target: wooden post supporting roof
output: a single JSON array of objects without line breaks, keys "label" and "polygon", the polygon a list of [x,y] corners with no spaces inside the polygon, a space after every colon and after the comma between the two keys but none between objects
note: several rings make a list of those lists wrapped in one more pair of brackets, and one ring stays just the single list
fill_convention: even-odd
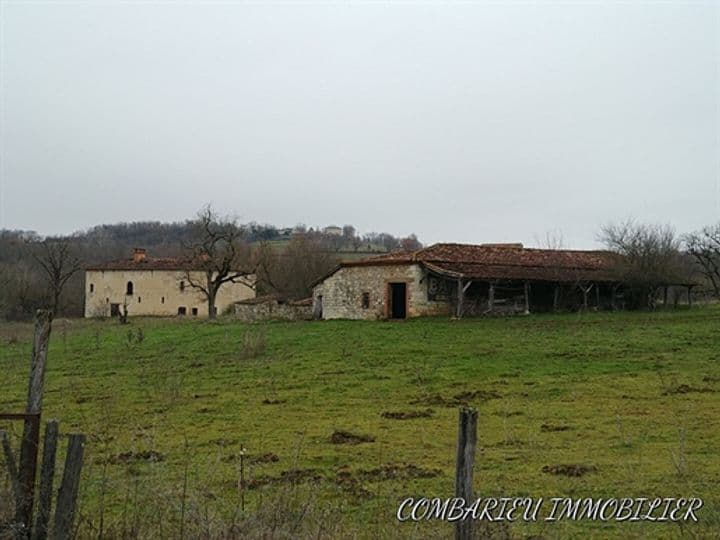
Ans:
[{"label": "wooden post supporting roof", "polygon": [[559,283],[556,283],[554,288],[553,303],[553,311],[556,312],[558,311],[559,303],[559,297],[560,287]]},{"label": "wooden post supporting roof", "polygon": [[493,310],[494,304],[494,284],[493,282],[489,282],[488,297],[488,306],[487,311],[489,312]]},{"label": "wooden post supporting roof", "polygon": [[525,281],[524,284],[524,313],[529,315],[530,311],[529,294],[530,290],[530,286],[529,282]]},{"label": "wooden post supporting roof", "polygon": [[599,284],[595,283],[596,308],[599,310],[601,309],[601,300]]},{"label": "wooden post supporting roof", "polygon": [[456,313],[457,318],[462,318],[464,311],[464,301],[465,293],[472,283],[472,280],[467,280],[465,283],[462,278],[458,278],[457,282],[458,292],[458,303]]},{"label": "wooden post supporting roof", "polygon": [[458,278],[457,283],[457,301],[456,316],[458,319],[462,317],[463,311],[463,305],[464,295],[463,282],[461,278]]}]

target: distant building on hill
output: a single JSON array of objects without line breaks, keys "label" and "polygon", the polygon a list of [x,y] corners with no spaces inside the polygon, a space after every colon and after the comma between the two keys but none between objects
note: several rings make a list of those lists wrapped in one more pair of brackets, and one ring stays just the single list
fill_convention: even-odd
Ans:
[{"label": "distant building on hill", "polygon": [[[187,280],[187,272],[194,281],[202,283],[206,279],[205,272],[196,264],[183,258],[152,258],[147,256],[146,250],[135,248],[132,258],[112,261],[86,268],[85,277],[85,317],[119,316],[126,308],[129,316],[185,316],[206,318],[208,314],[207,300],[199,290],[190,286]],[[222,313],[231,307],[235,302],[256,297],[254,288],[255,276],[249,275],[241,282],[224,284],[220,287],[215,302],[218,313]]]},{"label": "distant building on hill", "polygon": [[623,306],[623,288],[618,276],[618,255],[605,251],[591,251],[528,249],[521,244],[486,244],[480,245],[436,244],[427,248],[394,253],[342,263],[314,284],[314,313],[317,318],[378,319],[403,319],[407,317],[444,314],[454,316],[500,314],[579,309],[609,309]]},{"label": "distant building on hill", "polygon": [[323,233],[326,235],[337,236],[342,236],[343,234],[343,229],[340,227],[333,225],[329,226],[328,226],[323,229]]}]

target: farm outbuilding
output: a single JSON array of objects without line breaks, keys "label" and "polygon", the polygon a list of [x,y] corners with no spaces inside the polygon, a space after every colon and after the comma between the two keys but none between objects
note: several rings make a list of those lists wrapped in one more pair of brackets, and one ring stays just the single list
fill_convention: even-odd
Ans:
[{"label": "farm outbuilding", "polygon": [[524,248],[521,244],[490,244],[474,245],[442,243],[415,251],[393,253],[377,257],[342,263],[314,284],[314,310],[316,317],[326,319],[397,319],[429,315],[468,316],[582,309],[614,309],[623,305],[623,289],[617,276],[618,256],[606,251],[553,250]]}]

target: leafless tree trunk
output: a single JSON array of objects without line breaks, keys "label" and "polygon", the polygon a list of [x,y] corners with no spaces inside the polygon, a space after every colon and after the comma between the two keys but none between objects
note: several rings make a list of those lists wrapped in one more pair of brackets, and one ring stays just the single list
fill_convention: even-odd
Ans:
[{"label": "leafless tree trunk", "polygon": [[599,239],[612,251],[619,255],[617,272],[618,278],[633,294],[635,307],[647,307],[651,309],[655,308],[655,300],[658,290],[667,285],[687,283],[689,278],[685,274],[681,265],[680,242],[671,226],[640,224],[630,220],[619,224],[610,224],[602,227]]},{"label": "leafless tree trunk", "polygon": [[[250,249],[244,238],[244,232],[235,219],[221,218],[207,205],[199,214],[195,223],[196,229],[195,240],[185,247],[189,257],[188,266],[184,276],[190,286],[202,292],[208,304],[208,317],[212,319],[216,318],[217,312],[215,301],[219,290],[225,283],[242,283],[254,289],[255,285],[249,277],[253,272],[250,267]],[[199,280],[197,276],[197,272],[202,272],[204,277]]]},{"label": "leafless tree trunk", "polygon": [[706,227],[699,231],[684,236],[683,240],[686,247],[687,251],[693,258],[699,267],[702,274],[712,286],[716,298],[720,299],[720,222],[716,225]]},{"label": "leafless tree trunk", "polygon": [[48,238],[40,244],[41,248],[39,253],[32,252],[34,258],[40,266],[46,276],[48,287],[52,297],[52,306],[53,314],[57,316],[59,310],[62,291],[69,279],[77,272],[81,270],[82,266],[80,259],[75,256],[67,239],[61,238]]}]

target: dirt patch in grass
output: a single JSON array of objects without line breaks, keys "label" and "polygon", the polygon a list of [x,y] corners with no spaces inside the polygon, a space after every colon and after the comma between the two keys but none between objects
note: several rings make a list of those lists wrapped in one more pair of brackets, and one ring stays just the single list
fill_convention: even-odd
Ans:
[{"label": "dirt patch in grass", "polygon": [[542,472],[555,475],[560,475],[570,477],[581,477],[591,472],[595,472],[597,468],[591,465],[577,464],[561,464],[559,465],[547,465],[542,468]]},{"label": "dirt patch in grass", "polygon": [[702,381],[705,382],[713,383],[720,382],[720,377],[708,376],[710,375],[703,377]]},{"label": "dirt patch in grass", "polygon": [[418,478],[432,478],[440,475],[441,471],[437,469],[426,469],[413,464],[387,464],[377,468],[354,471],[346,467],[339,469],[336,474],[335,480],[335,484],[339,486],[345,491],[352,494],[353,496],[366,498],[372,496],[372,492],[363,485],[364,482],[374,482],[394,480],[408,480]]},{"label": "dirt patch in grass", "polygon": [[549,423],[545,423],[541,425],[540,430],[543,432],[558,432],[570,430],[570,426],[564,425],[560,425]]},{"label": "dirt patch in grass", "polygon": [[[271,452],[259,455],[245,455],[245,462],[249,464],[265,464],[278,462],[280,458],[275,454]],[[235,453],[222,457],[221,461],[225,463],[230,463],[239,462],[241,454]]]},{"label": "dirt patch in grass", "polygon": [[374,442],[375,438],[369,435],[359,434],[355,434],[350,432],[344,431],[334,431],[330,438],[330,443],[335,444],[356,444]]},{"label": "dirt patch in grass", "polygon": [[704,388],[693,387],[686,384],[681,384],[670,388],[663,392],[663,395],[683,394],[692,393],[702,393],[715,392],[715,390],[711,388],[704,387]]},{"label": "dirt patch in grass", "polygon": [[450,399],[438,394],[433,394],[413,400],[410,404],[419,405],[424,405],[450,407],[464,406],[474,402],[487,401],[493,399],[500,399],[502,396],[496,392],[483,390],[478,390],[474,391],[466,391],[453,395]]},{"label": "dirt patch in grass", "polygon": [[380,415],[384,418],[389,419],[402,420],[418,418],[427,418],[432,416],[434,411],[429,408],[424,410],[408,411],[385,411]]},{"label": "dirt patch in grass", "polygon": [[524,412],[520,411],[497,411],[493,413],[491,413],[497,416],[506,417],[524,416]]},{"label": "dirt patch in grass", "polygon": [[307,469],[291,469],[281,472],[279,476],[273,476],[265,475],[249,480],[246,485],[248,489],[256,489],[268,485],[295,484],[310,482],[316,483],[325,479],[318,469],[309,468]]},{"label": "dirt patch in grass", "polygon": [[147,463],[164,461],[165,457],[163,454],[152,450],[136,452],[131,451],[118,454],[104,458],[98,458],[95,462],[101,464],[106,463],[115,465],[120,464],[140,463],[145,462]]},{"label": "dirt patch in grass", "polygon": [[273,405],[282,404],[286,402],[288,400],[275,399],[265,398],[261,403],[265,405]]}]

